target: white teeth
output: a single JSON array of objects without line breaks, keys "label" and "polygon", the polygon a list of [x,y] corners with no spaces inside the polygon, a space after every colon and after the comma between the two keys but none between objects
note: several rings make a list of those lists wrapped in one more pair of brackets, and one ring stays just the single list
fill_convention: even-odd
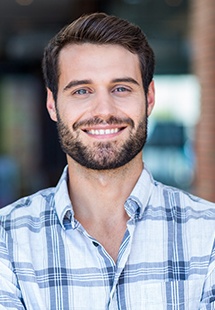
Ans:
[{"label": "white teeth", "polygon": [[113,128],[115,129],[95,129],[95,130],[93,129],[88,131],[89,134],[96,135],[105,135],[117,133],[119,130],[118,128]]}]

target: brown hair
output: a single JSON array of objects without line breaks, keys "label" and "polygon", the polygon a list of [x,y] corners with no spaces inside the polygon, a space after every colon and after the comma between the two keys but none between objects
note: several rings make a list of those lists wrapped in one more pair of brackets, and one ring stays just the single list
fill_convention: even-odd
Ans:
[{"label": "brown hair", "polygon": [[46,85],[52,92],[55,99],[57,99],[59,72],[58,60],[60,51],[67,45],[72,44],[92,43],[93,44],[116,44],[121,46],[133,53],[138,55],[139,58],[143,84],[145,93],[147,93],[149,84],[152,80],[154,72],[154,55],[153,51],[149,45],[146,37],[139,27],[127,21],[114,16],[110,16],[104,13],[95,13],[82,16],[81,17],[62,29],[59,33],[51,39],[44,52],[43,62],[42,64],[44,77]]}]

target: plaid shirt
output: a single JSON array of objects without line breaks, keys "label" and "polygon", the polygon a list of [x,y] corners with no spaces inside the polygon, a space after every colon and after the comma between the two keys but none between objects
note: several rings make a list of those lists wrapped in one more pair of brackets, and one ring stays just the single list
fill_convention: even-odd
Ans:
[{"label": "plaid shirt", "polygon": [[87,233],[74,216],[67,188],[67,167],[56,188],[43,190],[31,196],[24,198],[13,204],[0,210],[0,309],[53,310],[57,309],[128,310],[180,310],[215,309],[215,256],[214,243],[215,221],[215,205],[173,188],[165,186],[153,180],[149,172],[145,168],[135,187],[125,203],[125,209],[130,218],[127,224],[127,230],[120,248],[116,264],[101,245]]}]

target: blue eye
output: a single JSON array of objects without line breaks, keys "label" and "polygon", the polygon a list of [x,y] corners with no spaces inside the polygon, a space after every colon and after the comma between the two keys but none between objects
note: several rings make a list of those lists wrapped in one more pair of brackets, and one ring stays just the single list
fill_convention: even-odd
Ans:
[{"label": "blue eye", "polygon": [[128,91],[128,89],[124,87],[118,87],[114,90],[118,92],[123,92]]},{"label": "blue eye", "polygon": [[117,86],[119,87],[115,87],[112,92],[116,94],[118,94],[121,95],[119,94],[125,95],[131,92],[130,88],[122,86]]},{"label": "blue eye", "polygon": [[74,94],[83,95],[87,94],[90,92],[88,90],[84,89],[80,89],[76,91],[75,90]]}]

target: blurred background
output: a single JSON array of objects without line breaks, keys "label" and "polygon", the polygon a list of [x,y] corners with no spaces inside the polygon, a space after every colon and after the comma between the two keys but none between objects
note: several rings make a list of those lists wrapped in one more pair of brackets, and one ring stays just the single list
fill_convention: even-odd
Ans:
[{"label": "blurred background", "polygon": [[85,13],[101,11],[124,18],[139,25],[147,36],[156,56],[156,72],[155,76],[156,94],[156,107],[149,121],[149,138],[144,153],[144,160],[156,179],[171,185],[186,190],[215,202],[215,190],[214,186],[215,176],[215,65],[215,0],[59,0],[0,0],[0,207],[5,205],[24,195],[28,195],[42,188],[55,185],[66,163],[64,155],[59,146],[55,124],[50,120],[45,107],[46,95],[41,72],[41,61],[44,48],[50,38],[66,24]]}]

